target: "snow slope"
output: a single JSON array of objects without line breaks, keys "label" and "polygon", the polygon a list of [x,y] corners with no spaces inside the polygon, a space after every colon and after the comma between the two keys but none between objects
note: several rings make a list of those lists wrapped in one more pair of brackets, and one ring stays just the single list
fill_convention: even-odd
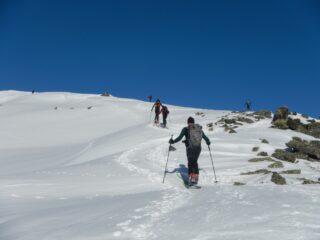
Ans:
[{"label": "snow slope", "polygon": [[[270,128],[270,120],[262,120],[253,124],[245,124],[237,129],[237,134],[229,134],[217,125],[211,133],[206,127],[207,123],[215,122],[225,115],[232,115],[227,111],[217,111],[185,108],[170,106],[169,129],[158,128],[150,124],[150,103],[135,100],[68,93],[42,93],[33,95],[24,92],[1,91],[0,99],[0,240],[54,240],[159,239],[191,240],[224,239],[228,240],[247,239],[301,239],[320,240],[320,185],[302,185],[298,178],[304,177],[316,180],[319,176],[320,164],[301,160],[295,164],[284,162],[285,169],[302,169],[301,175],[285,175],[288,185],[278,186],[270,181],[271,174],[239,175],[244,172],[267,168],[269,162],[249,163],[249,159],[257,156],[251,149],[256,146],[270,154],[277,148],[285,148],[285,144],[295,135],[310,140],[314,138],[302,134]],[[201,124],[211,140],[215,167],[219,183],[215,184],[208,148],[204,145],[199,161],[201,190],[185,189],[176,171],[186,171],[185,146],[181,143],[174,144],[177,150],[171,153],[165,183],[161,184],[168,151],[168,141],[171,135],[177,136],[189,116],[194,116],[197,122]],[[267,139],[271,144],[261,143],[260,137]],[[247,184],[243,186],[233,186],[235,181]],[[195,115],[200,111],[206,115]]]}]

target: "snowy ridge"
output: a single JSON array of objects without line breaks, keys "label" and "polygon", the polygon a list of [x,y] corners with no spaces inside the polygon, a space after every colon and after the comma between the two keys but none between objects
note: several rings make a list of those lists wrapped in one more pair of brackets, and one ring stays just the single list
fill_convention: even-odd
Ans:
[{"label": "snowy ridge", "polygon": [[[88,239],[192,239],[196,240],[219,239],[320,239],[319,185],[302,185],[299,178],[318,179],[320,175],[320,163],[301,160],[296,163],[283,162],[284,167],[280,169],[268,169],[269,161],[251,163],[247,160],[257,157],[257,152],[252,151],[253,146],[270,155],[278,148],[285,148],[285,144],[295,135],[310,141],[315,138],[300,133],[270,128],[270,119],[263,119],[250,124],[245,123],[237,128],[235,134],[230,134],[217,124],[210,132],[207,123],[215,123],[224,116],[234,117],[236,113],[169,106],[168,129],[157,128],[150,123],[150,103],[128,99],[69,93],[30,93],[11,91],[1,91],[0,99],[0,240],[21,239],[25,240]],[[187,164],[184,145],[180,143],[174,144],[177,150],[170,153],[165,185],[161,183],[168,150],[168,141],[171,134],[178,135],[190,115],[201,124],[212,143],[211,147],[218,181],[215,185],[208,147],[204,143],[199,161],[201,190],[187,190],[175,172],[186,170]],[[240,175],[257,169],[266,169],[279,172],[292,169],[301,169],[301,174],[284,174],[288,185],[278,186],[270,181],[271,174]],[[242,182],[245,186],[234,186],[234,182]],[[268,140],[269,144],[260,142],[262,138]]]}]

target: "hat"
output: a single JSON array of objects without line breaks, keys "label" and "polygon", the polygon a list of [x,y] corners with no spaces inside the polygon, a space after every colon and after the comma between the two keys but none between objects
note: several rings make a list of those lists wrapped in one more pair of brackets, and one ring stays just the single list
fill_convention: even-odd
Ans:
[{"label": "hat", "polygon": [[189,117],[187,121],[188,125],[190,123],[195,123],[195,122],[194,118],[190,117]]}]

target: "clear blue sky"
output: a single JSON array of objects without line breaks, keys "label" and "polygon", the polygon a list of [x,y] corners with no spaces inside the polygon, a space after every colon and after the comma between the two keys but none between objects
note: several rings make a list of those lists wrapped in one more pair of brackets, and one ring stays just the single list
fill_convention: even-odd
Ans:
[{"label": "clear blue sky", "polygon": [[254,109],[268,109],[273,110],[280,105],[288,105],[292,111],[302,112],[319,117],[320,61],[320,0],[255,0],[183,1],[165,0],[158,1],[120,0],[109,1],[57,0],[0,0],[0,90],[70,91],[88,93],[100,93],[107,89],[115,96],[145,99],[150,94],[166,103],[205,108],[241,110],[247,97],[252,100]]}]

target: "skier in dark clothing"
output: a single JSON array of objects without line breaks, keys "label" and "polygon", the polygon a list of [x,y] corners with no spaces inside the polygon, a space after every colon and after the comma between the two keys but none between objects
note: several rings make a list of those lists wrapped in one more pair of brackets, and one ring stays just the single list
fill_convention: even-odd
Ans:
[{"label": "skier in dark clothing", "polygon": [[151,110],[152,113],[153,109],[155,109],[155,117],[154,122],[155,124],[159,124],[160,106],[161,107],[162,105],[159,99],[157,99],[157,100],[154,104]]},{"label": "skier in dark clothing", "polygon": [[166,106],[162,106],[160,113],[162,113],[163,119],[163,127],[166,128],[167,121],[166,120],[169,113],[169,111],[167,107]]},{"label": "skier in dark clothing", "polygon": [[248,98],[245,103],[246,111],[250,111],[251,109],[251,102]]},{"label": "skier in dark clothing", "polygon": [[173,144],[179,142],[184,136],[185,138],[184,142],[186,146],[186,150],[188,161],[188,169],[189,185],[193,184],[197,184],[199,177],[199,171],[198,164],[197,162],[201,152],[201,142],[202,138],[205,140],[208,147],[211,143],[209,139],[204,133],[201,126],[197,124],[195,124],[194,118],[190,117],[189,117],[187,123],[188,121],[188,126],[183,128],[179,136],[175,139],[170,139],[168,143]]},{"label": "skier in dark clothing", "polygon": [[152,96],[150,95],[147,97],[149,101],[150,103],[152,100]]}]

